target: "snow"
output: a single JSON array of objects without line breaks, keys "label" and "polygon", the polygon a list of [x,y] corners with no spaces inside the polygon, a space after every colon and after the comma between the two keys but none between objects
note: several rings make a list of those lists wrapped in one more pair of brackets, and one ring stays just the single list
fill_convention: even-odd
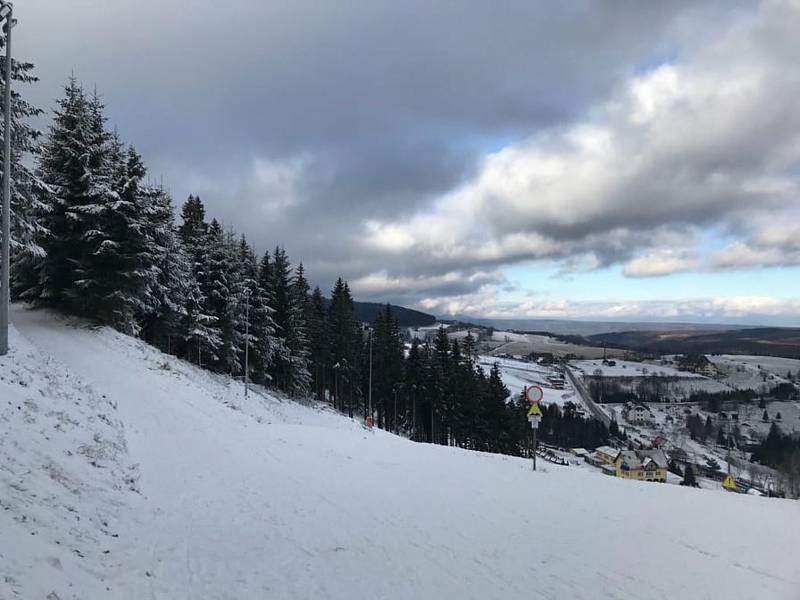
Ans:
[{"label": "snow", "polygon": [[800,503],[617,479],[584,469],[542,463],[534,474],[526,460],[411,442],[358,424],[318,406],[289,402],[265,393],[243,398],[240,384],[206,373],[111,330],[76,327],[47,313],[13,307],[14,351],[0,362],[3,428],[0,485],[4,510],[0,510],[0,598],[233,598],[689,598],[795,598],[800,585],[800,566],[791,550],[800,544]]},{"label": "snow", "polygon": [[717,365],[722,374],[722,380],[731,387],[737,389],[752,389],[758,391],[764,391],[781,383],[787,382],[786,376],[789,371],[797,378],[800,373],[800,360],[776,357],[741,355],[708,355],[709,359]]},{"label": "snow", "polygon": [[616,364],[613,366],[604,365],[601,360],[581,360],[573,361],[569,363],[589,375],[593,375],[596,369],[601,369],[603,377],[633,377],[654,376],[705,379],[703,375],[681,370],[665,365],[619,360],[615,360]]},{"label": "snow", "polygon": [[543,394],[542,403],[564,405],[568,400],[580,406],[583,405],[568,382],[565,383],[565,388],[560,390],[552,388],[548,382],[547,377],[557,375],[557,371],[551,367],[512,359],[500,358],[489,356],[479,356],[479,363],[484,371],[488,375],[494,363],[498,363],[503,381],[512,397],[516,397],[527,387],[531,385],[538,385],[542,388]]}]

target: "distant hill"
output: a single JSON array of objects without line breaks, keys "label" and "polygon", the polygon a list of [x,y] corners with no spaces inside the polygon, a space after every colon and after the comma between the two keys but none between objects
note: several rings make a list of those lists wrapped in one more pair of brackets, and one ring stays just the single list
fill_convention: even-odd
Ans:
[{"label": "distant hill", "polygon": [[784,328],[764,327],[712,332],[679,330],[667,331],[627,331],[592,335],[587,338],[592,342],[645,353],[662,354],[685,353],[723,354],[746,354],[776,356],[788,358],[800,358],[800,328]]},{"label": "distant hill", "polygon": [[644,331],[648,332],[665,331],[677,331],[708,332],[747,329],[745,325],[668,322],[637,322],[573,320],[565,319],[498,319],[475,317],[464,315],[439,316],[440,321],[459,321],[504,330],[547,332],[553,334],[588,336],[616,332]]},{"label": "distant hill", "polygon": [[[436,317],[432,315],[416,310],[394,305],[391,305],[392,312],[398,320],[400,325],[404,327],[416,327],[433,325],[436,321]],[[354,306],[355,318],[362,322],[369,323],[373,323],[378,314],[386,305],[382,303],[364,302],[355,301]]]}]

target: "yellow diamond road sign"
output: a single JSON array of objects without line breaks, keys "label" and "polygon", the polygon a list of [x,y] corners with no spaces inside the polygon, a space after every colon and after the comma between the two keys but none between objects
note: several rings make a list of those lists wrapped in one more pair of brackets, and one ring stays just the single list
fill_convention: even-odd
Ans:
[{"label": "yellow diamond road sign", "polygon": [[528,417],[535,416],[537,416],[541,417],[542,413],[538,403],[536,404],[532,404],[527,414]]}]

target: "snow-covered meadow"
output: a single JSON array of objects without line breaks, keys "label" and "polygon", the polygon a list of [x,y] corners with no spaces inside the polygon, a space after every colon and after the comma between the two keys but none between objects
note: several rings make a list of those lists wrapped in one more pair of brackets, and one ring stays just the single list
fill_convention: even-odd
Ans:
[{"label": "snow-covered meadow", "polygon": [[800,567],[794,551],[800,544],[800,503],[621,480],[577,468],[548,465],[534,474],[526,460],[411,442],[361,425],[319,406],[298,404],[263,393],[243,398],[241,384],[200,370],[109,329],[78,328],[49,314],[14,308],[13,354],[0,360],[2,407],[0,546],[0,598],[211,598],[215,599],[312,598],[796,598],[800,585]]}]

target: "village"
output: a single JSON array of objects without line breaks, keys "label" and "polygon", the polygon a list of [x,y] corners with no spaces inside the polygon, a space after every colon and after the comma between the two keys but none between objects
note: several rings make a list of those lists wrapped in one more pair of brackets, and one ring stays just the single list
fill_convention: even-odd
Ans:
[{"label": "village", "polygon": [[750,461],[753,453],[775,425],[790,435],[800,433],[800,360],[758,356],[688,354],[644,358],[633,353],[610,349],[582,346],[544,335],[480,329],[450,326],[447,334],[461,338],[471,334],[484,343],[478,363],[487,371],[497,362],[512,398],[534,385],[542,389],[542,405],[554,404],[582,418],[594,417],[605,423],[612,433],[609,444],[594,448],[567,448],[539,442],[538,456],[549,463],[591,469],[603,474],[630,480],[686,485],[754,495],[782,495],[798,483],[772,468]]}]

